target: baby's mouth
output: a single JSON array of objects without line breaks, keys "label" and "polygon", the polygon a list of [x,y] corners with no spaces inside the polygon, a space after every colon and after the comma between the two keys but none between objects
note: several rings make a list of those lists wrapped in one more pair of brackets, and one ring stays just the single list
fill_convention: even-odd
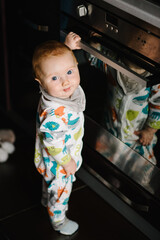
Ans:
[{"label": "baby's mouth", "polygon": [[71,88],[69,87],[67,88],[65,88],[64,91],[66,92],[70,91]]}]

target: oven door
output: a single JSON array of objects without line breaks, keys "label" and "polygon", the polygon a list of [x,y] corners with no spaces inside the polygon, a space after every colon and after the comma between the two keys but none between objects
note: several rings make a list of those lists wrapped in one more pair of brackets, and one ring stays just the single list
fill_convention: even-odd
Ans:
[{"label": "oven door", "polygon": [[[146,87],[151,86],[156,83],[157,78],[150,79],[142,76],[131,70],[115,58],[115,54],[133,60],[146,70],[149,71],[151,76],[158,76],[154,65],[149,63],[139,55],[134,52],[131,53],[128,49],[123,48],[110,39],[104,36],[96,37],[101,33],[92,28],[82,23],[68,14],[62,11],[61,18],[61,29],[60,34],[62,42],[69,31],[73,31],[81,36],[81,50],[76,50],[75,54],[78,60],[81,79],[81,83],[86,95],[87,104],[85,112],[85,129],[83,153],[83,165],[76,175],[81,179],[118,211],[129,221],[137,227],[141,231],[151,239],[159,239],[160,235],[160,226],[157,220],[160,213],[160,172],[158,167],[147,160],[124,143],[117,137],[107,130],[104,123],[106,107],[107,83],[106,76],[103,71],[90,65],[88,56],[94,56],[110,67],[139,82],[142,86]],[[103,50],[99,50],[90,42],[99,43],[103,46]],[[93,31],[95,32],[94,37],[90,37]]]}]

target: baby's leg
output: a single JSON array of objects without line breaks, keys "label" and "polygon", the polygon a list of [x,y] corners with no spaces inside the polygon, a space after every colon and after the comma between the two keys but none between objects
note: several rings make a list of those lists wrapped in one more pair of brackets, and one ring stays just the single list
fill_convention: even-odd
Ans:
[{"label": "baby's leg", "polygon": [[71,175],[69,178],[65,178],[65,175],[61,176],[60,178],[60,176],[56,177],[51,183],[48,188],[48,206],[47,206],[50,217],[53,224],[55,226],[64,221],[66,214],[67,209],[68,211],[68,202],[72,187],[71,179]]},{"label": "baby's leg", "polygon": [[67,178],[65,177],[65,173],[62,167],[59,166],[56,175],[55,179],[52,181],[48,187],[48,205],[47,207],[53,228],[57,231],[66,235],[70,235],[74,233],[78,228],[78,224],[66,218],[66,212],[68,209],[68,203],[72,188],[73,176],[71,175]]}]

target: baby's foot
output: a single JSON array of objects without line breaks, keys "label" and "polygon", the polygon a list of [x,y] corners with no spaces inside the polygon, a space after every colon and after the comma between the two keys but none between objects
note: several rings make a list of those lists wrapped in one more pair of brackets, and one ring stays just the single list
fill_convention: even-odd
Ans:
[{"label": "baby's foot", "polygon": [[77,231],[79,227],[79,225],[75,222],[66,218],[64,222],[61,224],[57,226],[53,226],[55,230],[60,232],[62,234],[67,235],[71,235]]}]

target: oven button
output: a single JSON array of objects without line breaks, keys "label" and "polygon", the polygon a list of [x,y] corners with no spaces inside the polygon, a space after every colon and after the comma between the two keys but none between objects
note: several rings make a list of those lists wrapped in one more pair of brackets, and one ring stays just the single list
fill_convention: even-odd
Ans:
[{"label": "oven button", "polygon": [[77,12],[79,17],[82,17],[87,15],[87,8],[83,5],[79,5],[77,8]]}]

